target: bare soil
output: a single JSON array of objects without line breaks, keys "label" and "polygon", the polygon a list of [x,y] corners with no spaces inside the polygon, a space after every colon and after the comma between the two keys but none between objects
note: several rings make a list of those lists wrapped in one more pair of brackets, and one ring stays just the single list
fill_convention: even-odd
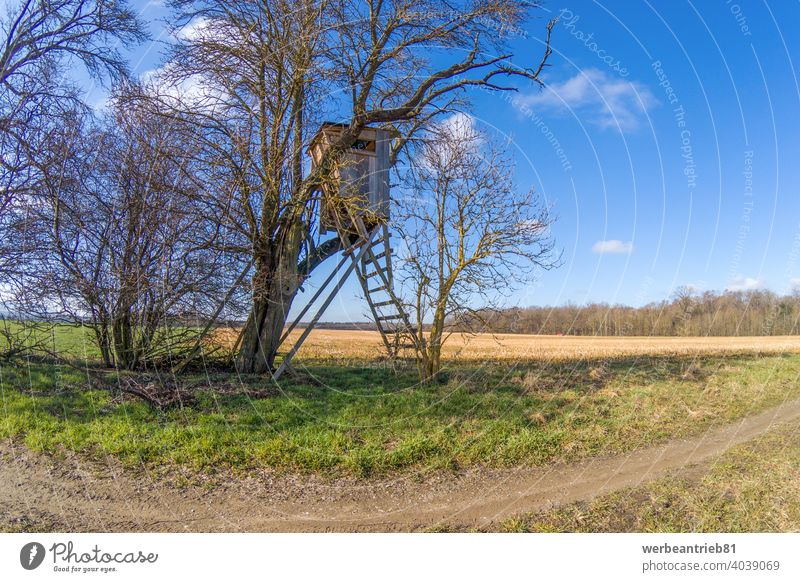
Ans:
[{"label": "bare soil", "polygon": [[66,452],[56,457],[36,453],[15,442],[0,442],[0,531],[248,531],[412,531],[436,528],[465,528],[494,529],[499,522],[523,512],[538,511],[648,482],[669,470],[696,471],[698,465],[713,459],[729,448],[765,433],[776,424],[800,421],[800,400],[795,400],[727,426],[718,426],[693,439],[676,440],[623,455],[590,459],[579,463],[497,470],[475,469],[465,471],[407,474],[392,478],[362,480],[338,479],[262,471],[242,477],[227,473],[209,477],[191,476],[189,482],[173,469],[162,471],[142,468],[140,472],[122,469],[111,457],[103,464]]}]

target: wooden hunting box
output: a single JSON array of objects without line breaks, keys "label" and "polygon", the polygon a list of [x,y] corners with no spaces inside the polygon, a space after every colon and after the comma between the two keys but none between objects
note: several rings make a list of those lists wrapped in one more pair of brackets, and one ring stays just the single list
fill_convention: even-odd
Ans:
[{"label": "wooden hunting box", "polygon": [[[368,227],[388,222],[390,209],[389,189],[390,143],[393,136],[391,131],[368,127],[361,132],[334,169],[330,180],[322,186],[320,212],[321,232],[334,231],[341,227],[351,231],[353,216],[359,216]],[[308,150],[312,160],[312,169],[322,162],[325,152],[347,127],[343,124],[325,122],[311,142]]]}]

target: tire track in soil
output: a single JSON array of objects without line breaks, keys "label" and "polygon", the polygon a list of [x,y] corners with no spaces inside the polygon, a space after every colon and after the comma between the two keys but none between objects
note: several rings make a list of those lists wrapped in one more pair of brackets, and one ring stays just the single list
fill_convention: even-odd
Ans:
[{"label": "tire track in soil", "polygon": [[583,500],[650,481],[669,471],[711,460],[729,448],[759,436],[777,424],[800,420],[800,398],[725,426],[713,428],[694,438],[675,440],[626,454],[592,458],[577,463],[509,469],[468,469],[459,474],[439,473],[416,478],[409,476],[369,480],[341,479],[281,474],[267,470],[242,478],[218,479],[206,486],[173,487],[168,480],[123,469],[112,458],[106,463],[90,461],[66,452],[61,459],[41,454],[9,441],[0,443],[0,527],[52,531],[283,531],[416,531],[434,527],[487,528],[514,515]]}]

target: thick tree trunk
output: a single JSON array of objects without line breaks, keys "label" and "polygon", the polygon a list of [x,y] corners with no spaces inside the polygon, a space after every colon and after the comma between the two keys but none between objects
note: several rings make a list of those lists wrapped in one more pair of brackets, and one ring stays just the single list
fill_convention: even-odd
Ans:
[{"label": "thick tree trunk", "polygon": [[300,252],[302,223],[292,228],[288,236],[283,241],[283,247],[275,252],[276,261],[262,260],[257,261],[253,282],[253,304],[244,330],[237,362],[237,369],[243,373],[265,373],[273,370],[281,336],[294,298],[299,288],[302,276],[298,272],[298,259]]},{"label": "thick tree trunk", "polygon": [[418,369],[420,377],[420,381],[425,382],[433,381],[441,370],[441,343],[437,344],[429,344],[425,350],[418,359]]},{"label": "thick tree trunk", "polygon": [[133,344],[133,333],[130,312],[130,308],[122,308],[114,317],[112,323],[112,331],[115,360],[117,366],[124,369],[133,369],[136,365],[136,356]]},{"label": "thick tree trunk", "polygon": [[261,373],[271,368],[274,360],[274,353],[269,356],[266,354],[277,351],[266,345],[265,350],[261,350],[261,334],[268,309],[268,301],[260,299],[254,299],[251,312],[245,325],[237,363],[238,370],[243,373]]},{"label": "thick tree trunk", "polygon": [[273,293],[270,297],[254,299],[252,310],[246,324],[238,357],[237,369],[243,373],[254,373],[259,374],[274,370],[274,364],[278,349],[280,340],[295,293]]},{"label": "thick tree trunk", "polygon": [[265,258],[256,262],[256,271],[253,277],[253,304],[243,332],[237,360],[237,369],[244,373],[265,373],[274,369],[275,358],[292,303],[305,276],[342,249],[340,238],[335,237],[323,243],[311,254],[298,264],[302,240],[300,236],[302,226],[298,226],[295,236],[287,246],[283,254],[283,265],[275,269],[265,267],[270,264]]}]

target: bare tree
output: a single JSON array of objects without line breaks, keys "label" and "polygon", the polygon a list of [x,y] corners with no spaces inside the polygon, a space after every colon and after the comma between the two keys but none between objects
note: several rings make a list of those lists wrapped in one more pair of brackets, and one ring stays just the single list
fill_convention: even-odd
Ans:
[{"label": "bare tree", "polygon": [[[512,79],[537,82],[549,50],[549,30],[542,61],[533,69],[514,65],[498,31],[518,28],[535,4],[521,0],[478,0],[459,7],[444,0],[173,0],[176,34],[181,40],[162,72],[161,114],[193,121],[210,163],[208,173],[230,187],[215,196],[216,211],[229,242],[227,250],[251,257],[252,306],[241,339],[238,366],[243,372],[265,372],[272,368],[287,315],[301,283],[317,265],[340,250],[338,239],[320,240],[315,235],[316,192],[364,127],[371,124],[395,128],[399,133],[391,155],[398,157],[409,140],[436,115],[465,100],[467,87],[513,90]],[[313,131],[327,115],[346,120],[346,127],[314,172],[304,173],[305,149]]]},{"label": "bare tree", "polygon": [[2,169],[7,193],[8,173],[24,174],[36,160],[36,130],[74,107],[79,97],[70,81],[64,74],[63,65],[67,59],[81,63],[94,78],[109,76],[114,80],[124,79],[127,74],[127,65],[116,45],[138,42],[146,38],[143,26],[131,11],[124,0],[23,0],[7,5],[5,14],[0,17],[0,131],[2,151]]},{"label": "bare tree", "polygon": [[672,297],[674,305],[679,309],[678,317],[673,319],[673,324],[676,328],[675,335],[686,334],[686,330],[690,328],[691,320],[695,307],[695,294],[693,289],[688,286],[679,286],[674,291]]},{"label": "bare tree", "polygon": [[539,269],[550,269],[558,264],[550,231],[553,218],[532,191],[518,192],[512,179],[513,165],[502,144],[494,143],[487,134],[476,129],[470,117],[459,113],[430,130],[410,173],[409,195],[398,200],[399,231],[407,246],[401,271],[404,289],[417,320],[418,360],[421,380],[431,379],[441,370],[441,348],[452,332],[447,325],[480,313],[479,309],[493,304],[516,284],[526,281]]},{"label": "bare tree", "polygon": [[20,84],[16,79],[33,79],[34,74],[43,68],[57,66],[62,58],[69,56],[82,62],[91,74],[98,75],[108,73],[117,78],[124,76],[127,69],[125,61],[116,47],[116,41],[127,43],[144,40],[145,36],[142,26],[124,1],[114,0],[24,0],[8,8],[2,26],[4,35],[3,49],[0,55],[0,82],[7,91],[16,92]]},{"label": "bare tree", "polygon": [[60,152],[60,162],[44,173],[44,203],[32,204],[29,210],[33,224],[26,230],[30,246],[40,249],[37,259],[27,262],[26,284],[19,294],[29,313],[90,325],[106,365],[129,369],[167,362],[188,347],[193,334],[190,323],[208,316],[216,304],[221,275],[227,267],[214,249],[215,224],[201,207],[191,168],[196,147],[177,126],[138,110],[119,107],[97,124],[89,117],[78,117],[50,144],[50,150]]},{"label": "bare tree", "polygon": [[110,77],[117,80],[126,76],[126,62],[115,45],[140,41],[146,37],[142,26],[123,0],[22,0],[4,5],[4,14],[0,15],[0,158],[0,287],[11,276],[22,259],[20,254],[24,249],[10,243],[10,236],[2,236],[20,221],[21,198],[38,193],[42,175],[40,169],[51,163],[46,147],[48,133],[58,129],[81,105],[78,93],[65,73],[63,65],[69,58],[70,64],[80,63],[96,78]]},{"label": "bare tree", "polygon": [[[114,46],[117,41],[129,43],[144,39],[143,29],[123,0],[13,0],[4,5],[0,20],[0,175],[0,310],[11,310],[12,317],[20,315],[8,301],[14,286],[19,290],[24,283],[24,268],[38,249],[26,246],[20,236],[29,237],[32,216],[27,212],[42,189],[42,169],[50,166],[53,160],[47,148],[50,134],[59,130],[81,105],[78,93],[66,75],[63,65],[69,59],[71,64],[82,63],[93,77],[101,78],[108,75],[117,80],[126,74],[125,62]],[[38,345],[42,337],[43,322],[4,322],[2,333],[9,355],[27,353]]]}]

